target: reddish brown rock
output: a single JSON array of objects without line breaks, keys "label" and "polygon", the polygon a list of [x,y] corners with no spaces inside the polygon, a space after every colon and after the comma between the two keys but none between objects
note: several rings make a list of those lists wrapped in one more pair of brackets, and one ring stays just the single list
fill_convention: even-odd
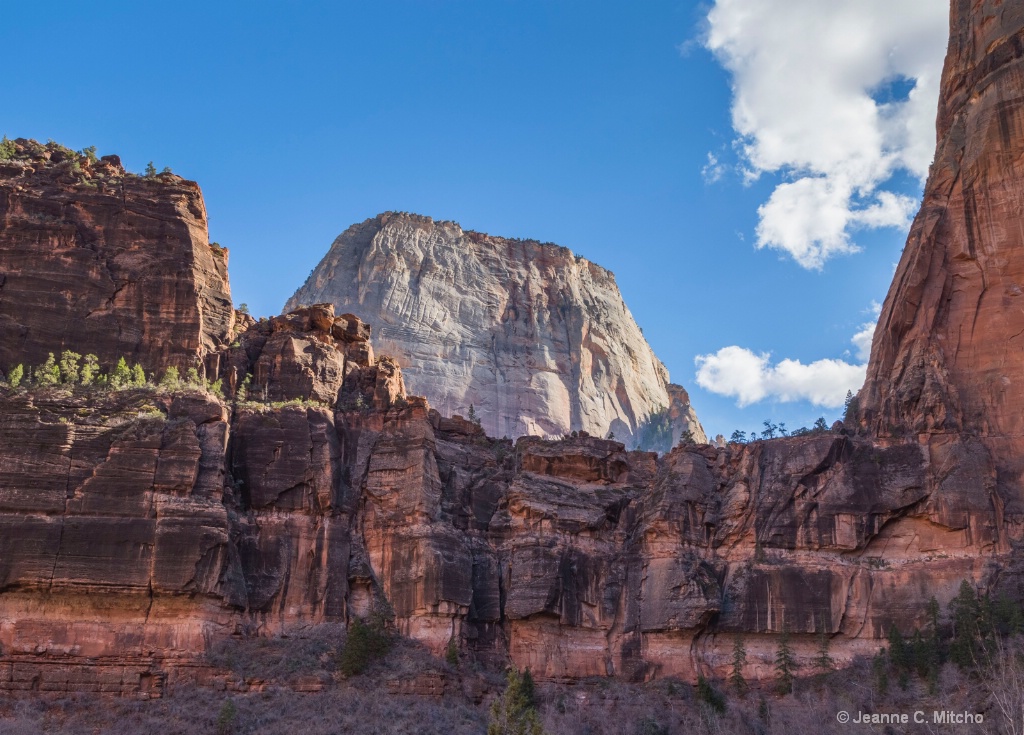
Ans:
[{"label": "reddish brown rock", "polygon": [[521,469],[526,472],[562,477],[572,480],[587,482],[605,481],[611,483],[617,482],[628,470],[627,458],[622,443],[590,437],[575,437],[552,444],[532,437],[523,437],[517,443]]},{"label": "reddish brown rock", "polygon": [[49,353],[69,349],[82,354],[95,353],[104,366],[112,366],[121,355],[151,371],[173,365],[182,368],[199,365],[212,353],[229,342],[234,318],[227,276],[227,250],[209,243],[205,207],[198,185],[169,173],[147,178],[126,173],[114,156],[92,164],[87,157],[69,157],[59,146],[18,139],[14,159],[0,161],[0,370],[6,371],[15,364],[40,365]]},{"label": "reddish brown rock", "polygon": [[342,398],[353,401],[358,394],[366,403],[384,407],[405,396],[404,383],[397,365],[390,358],[375,359],[368,341],[370,328],[352,315],[335,316],[333,304],[318,304],[258,322],[250,321],[235,343],[220,359],[220,370],[229,396],[237,397],[242,384],[246,384],[245,397],[265,401],[310,400],[333,406]]},{"label": "reddish brown rock", "polygon": [[[937,147],[920,211],[915,220],[876,329],[867,380],[859,398],[861,424],[882,436],[967,432],[996,439],[1024,436],[1024,308],[1024,251],[1021,247],[1020,202],[1024,197],[1024,9],[1018,3],[954,1],[951,16],[951,41],[943,72],[938,114]],[[1015,473],[1020,471],[1021,443],[1014,439],[1006,456]]]},{"label": "reddish brown rock", "polygon": [[[490,440],[470,421],[442,418],[413,400],[407,406],[350,410],[245,404],[229,419],[220,404],[199,393],[170,397],[131,391],[87,398],[52,392],[7,395],[1,413],[5,441],[0,458],[0,571],[0,647],[37,666],[64,655],[64,669],[80,656],[105,657],[122,669],[130,660],[165,678],[218,637],[238,630],[272,632],[386,610],[399,630],[441,653],[452,643],[488,661],[511,660],[544,678],[686,676],[727,666],[732,634],[750,635],[751,671],[771,671],[772,635],[788,628],[799,645],[826,625],[838,660],[873,651],[892,625],[908,630],[922,622],[928,596],[947,603],[964,578],[986,585],[1001,559],[1009,563],[1004,539],[1021,535],[976,488],[993,482],[993,469],[968,438],[924,450],[917,443],[885,447],[839,434],[674,451],[660,458],[593,437],[511,442]],[[69,612],[68,605],[95,611],[86,619]]]},{"label": "reddish brown rock", "polygon": [[[231,395],[263,360],[271,365],[259,387],[286,400],[312,397],[318,381],[337,399],[316,407],[233,400],[229,405],[201,392],[0,389],[0,689],[158,694],[166,681],[203,681],[240,690],[269,686],[259,677],[230,683],[200,659],[207,645],[231,635],[269,634],[376,613],[438,654],[450,647],[498,666],[512,664],[547,679],[616,676],[638,679],[728,672],[735,635],[746,640],[748,677],[771,677],[779,632],[790,631],[799,662],[810,661],[823,630],[839,663],[877,652],[889,630],[922,628],[931,596],[944,608],[965,579],[980,591],[1023,597],[1019,484],[1015,377],[999,393],[991,371],[1016,365],[1006,344],[990,345],[980,330],[959,332],[955,348],[949,318],[976,317],[1003,344],[1016,339],[995,329],[991,284],[1016,272],[997,217],[961,243],[986,206],[997,210],[1017,164],[991,153],[1007,143],[999,129],[1016,124],[1020,11],[957,2],[940,119],[944,143],[929,193],[885,312],[860,409],[863,429],[722,446],[680,446],[661,457],[580,433],[558,441],[490,439],[477,423],[429,410],[424,400],[405,396],[401,372],[391,359],[372,359],[367,327],[320,304],[247,327],[220,362]],[[451,687],[441,674],[410,682],[396,678],[391,690],[433,696]],[[936,197],[943,175],[957,203]],[[959,288],[971,288],[975,311],[965,310]],[[984,204],[985,182],[994,182],[994,195]]]}]

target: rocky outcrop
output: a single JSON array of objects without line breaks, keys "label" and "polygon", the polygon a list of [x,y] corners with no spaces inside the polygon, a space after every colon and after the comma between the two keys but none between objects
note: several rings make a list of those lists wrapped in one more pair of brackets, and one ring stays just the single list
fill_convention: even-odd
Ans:
[{"label": "rocky outcrop", "polygon": [[227,276],[227,250],[209,242],[205,208],[199,186],[167,172],[146,178],[125,172],[116,155],[95,159],[58,146],[20,139],[13,142],[13,155],[0,161],[0,371],[6,372],[15,364],[40,365],[50,352],[72,351],[97,355],[103,365],[110,366],[122,356],[150,371],[169,366],[199,368],[210,355],[231,341],[234,316]]},{"label": "rocky outcrop", "polygon": [[[660,413],[671,407],[675,439],[688,430],[701,442],[706,438],[683,390],[670,391],[667,371],[654,354],[626,306],[611,273],[561,247],[529,240],[512,240],[464,230],[457,224],[409,214],[387,213],[353,226],[339,236],[306,282],[286,304],[285,310],[326,301],[375,325],[376,350],[394,357],[402,367],[410,391],[426,398],[445,415],[467,415],[471,405],[489,435],[515,437],[526,435],[556,437],[579,429],[604,437],[610,432],[633,447],[648,424],[662,420]],[[671,448],[666,432],[656,449]]]},{"label": "rocky outcrop", "polygon": [[400,375],[395,375],[391,361],[376,361],[369,341],[370,327],[351,314],[335,316],[333,304],[318,304],[257,322],[251,321],[219,361],[228,396],[243,399],[253,397],[268,401],[284,401],[296,399],[319,402],[332,407],[343,397],[343,387],[347,381],[346,400],[357,400],[357,393],[384,409],[406,393]]},{"label": "rocky outcrop", "polygon": [[859,397],[861,425],[880,436],[970,432],[1005,446],[998,453],[1017,476],[1022,471],[1024,421],[1024,254],[1020,204],[1024,199],[1024,11],[1018,3],[953,1],[951,20],[951,40],[943,72],[937,124],[938,142],[921,209],[915,220],[876,329],[866,383]]}]

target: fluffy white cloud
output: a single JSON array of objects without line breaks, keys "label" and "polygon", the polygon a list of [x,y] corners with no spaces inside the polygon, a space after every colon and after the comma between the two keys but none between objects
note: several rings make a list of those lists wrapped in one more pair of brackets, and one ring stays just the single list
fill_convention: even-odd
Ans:
[{"label": "fluffy white cloud", "polygon": [[[782,249],[807,268],[819,268],[831,256],[856,250],[849,236],[855,228],[906,227],[917,203],[882,188],[898,169],[924,179],[934,148],[934,120],[940,73],[948,29],[948,3],[942,0],[717,0],[709,13],[706,44],[733,76],[732,122],[739,137],[738,148],[751,179],[769,171],[786,177],[759,211],[757,246]],[[908,95],[887,96],[880,92],[893,83],[913,85]]]},{"label": "fluffy white cloud", "polygon": [[[847,391],[857,391],[864,382],[875,322],[864,323],[851,340],[857,351],[858,365],[836,359],[824,359],[805,364],[798,360],[784,359],[773,366],[769,353],[756,354],[751,350],[734,345],[722,348],[715,353],[695,357],[698,385],[709,392],[736,398],[737,404],[741,408],[769,398],[783,402],[808,401],[816,406],[835,408],[843,406]],[[878,304],[871,306],[877,319]]]},{"label": "fluffy white cloud", "polygon": [[785,359],[775,365],[770,365],[770,357],[768,353],[756,354],[748,349],[736,346],[727,346],[713,354],[697,356],[697,384],[709,392],[736,398],[738,406],[744,407],[770,397],[783,402],[806,400],[815,405],[832,408],[842,406],[848,390],[857,390],[864,382],[866,364],[854,365],[835,359],[818,360],[806,365],[797,360]]},{"label": "fluffy white cloud", "polygon": [[862,324],[860,330],[852,337],[851,342],[855,345],[857,357],[861,362],[865,363],[869,360],[873,337],[881,307],[881,303],[873,302],[870,310],[874,318],[869,322]]}]

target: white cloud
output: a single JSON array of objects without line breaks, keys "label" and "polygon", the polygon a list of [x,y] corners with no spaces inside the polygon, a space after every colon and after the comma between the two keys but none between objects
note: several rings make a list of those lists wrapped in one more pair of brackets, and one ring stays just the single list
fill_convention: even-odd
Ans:
[{"label": "white cloud", "polygon": [[865,362],[869,359],[875,326],[875,322],[862,325],[861,331],[857,332],[851,340],[856,348],[858,360]]},{"label": "white cloud", "polygon": [[865,363],[869,360],[873,337],[881,307],[881,303],[873,302],[870,310],[874,318],[870,321],[862,324],[859,331],[855,334],[851,340],[855,347],[857,352],[857,356],[860,361]]},{"label": "white cloud", "polygon": [[[746,177],[754,179],[765,173],[779,173],[786,177],[759,211],[756,246],[782,249],[805,268],[819,268],[832,256],[857,250],[849,236],[856,228],[907,227],[917,203],[883,188],[892,175],[901,169],[924,180],[934,147],[934,122],[939,79],[948,30],[948,3],[943,0],[718,0],[709,13],[706,44],[733,76],[732,120]],[[899,78],[915,84],[907,97],[876,101],[871,93]]]},{"label": "white cloud", "polygon": [[[855,346],[859,363],[855,364],[836,359],[824,359],[805,364],[798,360],[784,359],[773,366],[769,353],[757,354],[746,348],[733,345],[719,349],[716,353],[696,356],[698,385],[709,392],[735,398],[741,408],[766,399],[773,399],[781,402],[808,401],[814,405],[829,408],[837,408],[843,405],[847,391],[856,392],[864,382],[875,321],[863,323],[851,341]],[[877,320],[879,305],[873,304],[872,309]]]},{"label": "white cloud", "polygon": [[741,408],[768,398],[784,402],[806,400],[815,405],[832,408],[842,406],[848,390],[857,390],[864,383],[866,364],[854,365],[835,359],[818,360],[806,365],[797,360],[785,359],[775,365],[770,365],[770,355],[766,353],[758,355],[748,349],[736,346],[727,346],[713,354],[696,356],[698,385],[712,393],[737,398],[737,405]]},{"label": "white cloud", "polygon": [[707,152],[707,163],[701,168],[701,174],[705,182],[709,184],[719,181],[725,173],[725,167],[712,152]]}]

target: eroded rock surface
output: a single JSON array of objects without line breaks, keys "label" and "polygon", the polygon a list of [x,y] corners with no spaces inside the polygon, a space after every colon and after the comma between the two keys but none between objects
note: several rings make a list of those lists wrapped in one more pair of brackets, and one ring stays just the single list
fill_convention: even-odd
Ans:
[{"label": "eroded rock surface", "polygon": [[198,184],[169,173],[146,177],[126,173],[115,155],[94,161],[55,145],[17,139],[13,159],[0,160],[0,371],[5,372],[18,363],[41,365],[49,352],[71,351],[96,354],[104,366],[111,366],[121,355],[151,371],[169,366],[200,368],[209,355],[230,342],[234,319],[227,273],[228,251],[209,242],[205,207]]},{"label": "eroded rock surface", "polygon": [[953,1],[950,45],[943,72],[938,115],[937,148],[922,202],[878,323],[866,383],[859,399],[864,426],[883,436],[924,433],[968,433],[1010,441],[1004,460],[1014,456],[1014,472],[1019,473],[1024,425],[1024,252],[1020,208],[1024,194],[1024,8],[1018,3]]},{"label": "eroded rock surface", "polygon": [[[684,389],[669,385],[667,370],[655,356],[621,297],[612,273],[561,247],[528,240],[512,240],[464,230],[457,224],[409,214],[385,213],[350,228],[333,243],[329,252],[284,308],[328,301],[374,325],[377,351],[394,357],[402,367],[410,392],[424,396],[445,415],[467,415],[471,404],[489,435],[515,438],[521,435],[556,437],[578,429],[605,437],[610,431],[631,446],[654,413],[671,408],[675,440],[687,429],[700,441],[706,439]],[[662,450],[672,447],[666,435]]]},{"label": "eroded rock surface", "polygon": [[[1013,566],[1009,539],[1021,538],[1019,519],[1007,519],[978,488],[992,485],[994,473],[984,449],[965,438],[941,449],[911,443],[886,446],[842,434],[673,450],[661,457],[598,438],[492,440],[470,421],[445,418],[414,397],[388,409],[246,402],[229,409],[201,391],[174,396],[142,390],[100,395],[7,391],[0,400],[0,659],[32,664],[52,686],[70,688],[86,658],[104,660],[142,687],[142,675],[161,682],[187,676],[210,642],[232,634],[268,633],[385,611],[399,630],[441,654],[452,643],[498,665],[508,659],[544,678],[694,676],[727,668],[734,633],[747,636],[751,676],[770,675],[775,634],[787,629],[812,652],[817,631],[829,631],[838,661],[874,651],[892,625],[908,631],[922,623],[932,594],[945,605],[965,578],[985,587]],[[23,687],[12,679],[0,688]]]},{"label": "eroded rock surface", "polygon": [[[236,345],[214,355],[229,399],[189,391],[0,388],[0,690],[91,690],[154,696],[170,682],[207,677],[202,651],[225,636],[260,635],[377,614],[439,654],[453,645],[499,667],[510,663],[547,679],[721,675],[729,669],[735,635],[745,637],[749,677],[771,677],[778,633],[789,630],[799,662],[811,661],[823,630],[839,664],[878,650],[892,626],[906,633],[924,625],[931,596],[944,608],[965,579],[978,589],[1024,599],[1019,441],[1013,335],[999,331],[990,288],[1016,268],[1008,221],[993,218],[967,239],[968,225],[1016,184],[1014,155],[993,155],[1020,137],[985,134],[1014,126],[1024,99],[1017,90],[1022,12],[1014,6],[956,1],[940,118],[941,140],[962,153],[937,159],[923,210],[880,323],[857,426],[835,425],[831,432],[745,444],[682,445],[661,456],[581,432],[558,441],[492,439],[478,423],[431,409],[423,398],[406,396],[400,364],[372,355],[367,324],[317,304],[265,322],[245,321]],[[973,180],[975,204],[936,198],[941,180],[954,192]],[[953,313],[964,316],[953,347]],[[992,331],[967,329],[974,317]],[[423,221],[425,231],[455,227]],[[996,188],[985,205],[986,181]]]}]

